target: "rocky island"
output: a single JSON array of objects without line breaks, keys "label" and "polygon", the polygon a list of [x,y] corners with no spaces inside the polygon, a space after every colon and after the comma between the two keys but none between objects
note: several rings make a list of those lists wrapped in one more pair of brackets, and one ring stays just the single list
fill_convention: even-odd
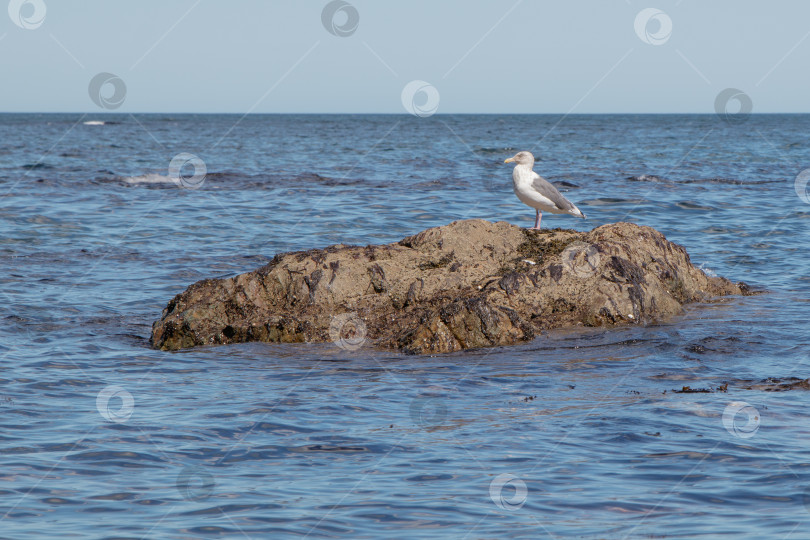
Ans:
[{"label": "rocky island", "polygon": [[472,348],[515,344],[532,339],[542,330],[578,326],[602,326],[651,323],[677,315],[685,303],[710,301],[718,296],[751,294],[747,285],[707,275],[692,264],[686,250],[652,228],[628,223],[607,224],[586,232],[567,230],[527,230],[505,222],[465,220],[426,230],[393,244],[361,246],[334,245],[326,248],[280,254],[262,268],[230,278],[201,280],[171,300],[152,328],[151,345],[166,351],[196,346],[256,341],[271,342],[334,342],[345,348],[372,346],[418,354],[443,353]]}]

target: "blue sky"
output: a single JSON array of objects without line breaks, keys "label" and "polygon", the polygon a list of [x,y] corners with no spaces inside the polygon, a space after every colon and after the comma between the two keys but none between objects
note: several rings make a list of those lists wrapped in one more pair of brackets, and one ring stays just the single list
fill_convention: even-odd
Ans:
[{"label": "blue sky", "polygon": [[[0,90],[0,111],[100,112],[87,91],[92,78],[102,72],[114,74],[127,86],[124,101],[114,112],[403,113],[402,89],[416,79],[434,87],[438,113],[713,113],[716,96],[726,88],[737,88],[749,96],[755,112],[810,112],[810,2],[799,0],[774,2],[673,0],[654,3],[636,0],[544,1],[535,0],[429,1],[347,0],[332,20],[339,30],[356,14],[360,22],[341,36],[330,33],[321,19],[328,1],[219,0],[119,1],[11,0],[8,14],[0,9],[0,60],[4,78]],[[636,17],[649,7],[664,15],[651,18],[637,34]],[[112,95],[114,88],[109,84],[102,90]]]}]

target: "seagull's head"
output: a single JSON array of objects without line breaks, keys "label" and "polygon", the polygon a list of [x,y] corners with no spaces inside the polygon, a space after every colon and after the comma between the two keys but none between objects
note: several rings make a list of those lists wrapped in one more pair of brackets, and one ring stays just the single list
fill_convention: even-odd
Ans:
[{"label": "seagull's head", "polygon": [[519,165],[526,165],[533,166],[535,159],[531,152],[527,151],[521,151],[516,154],[512,157],[505,160],[504,163],[511,163],[513,162]]}]

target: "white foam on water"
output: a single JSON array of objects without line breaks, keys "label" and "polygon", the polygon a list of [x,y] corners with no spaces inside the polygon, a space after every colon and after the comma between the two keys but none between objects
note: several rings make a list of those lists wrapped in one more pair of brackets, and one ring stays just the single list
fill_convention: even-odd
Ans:
[{"label": "white foam on water", "polygon": [[87,121],[83,122],[83,125],[93,126],[98,125],[105,125],[105,123],[104,121],[92,120],[91,121]]},{"label": "white foam on water", "polygon": [[708,276],[711,277],[718,277],[717,273],[711,269],[705,266],[704,262],[697,267],[701,270]]},{"label": "white foam on water", "polygon": [[177,182],[174,178],[154,173],[150,173],[148,174],[131,177],[122,177],[121,181],[128,184],[176,184]]}]

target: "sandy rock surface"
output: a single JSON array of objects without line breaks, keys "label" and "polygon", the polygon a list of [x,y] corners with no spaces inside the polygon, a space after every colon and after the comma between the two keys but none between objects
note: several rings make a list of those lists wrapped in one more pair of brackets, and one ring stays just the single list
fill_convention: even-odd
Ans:
[{"label": "sandy rock surface", "polygon": [[391,245],[338,246],[277,255],[267,266],[231,278],[201,280],[171,300],[152,329],[151,343],[156,349],[171,350],[195,346],[254,341],[279,342],[336,342],[343,347],[373,346],[420,354],[452,352],[468,348],[513,344],[532,339],[540,330],[576,326],[602,326],[649,323],[679,314],[684,303],[710,300],[718,296],[748,294],[747,285],[707,275],[691,264],[685,248],[671,242],[654,229],[629,223],[608,224],[586,232],[559,230],[530,231],[504,222],[465,220],[423,231]]}]

